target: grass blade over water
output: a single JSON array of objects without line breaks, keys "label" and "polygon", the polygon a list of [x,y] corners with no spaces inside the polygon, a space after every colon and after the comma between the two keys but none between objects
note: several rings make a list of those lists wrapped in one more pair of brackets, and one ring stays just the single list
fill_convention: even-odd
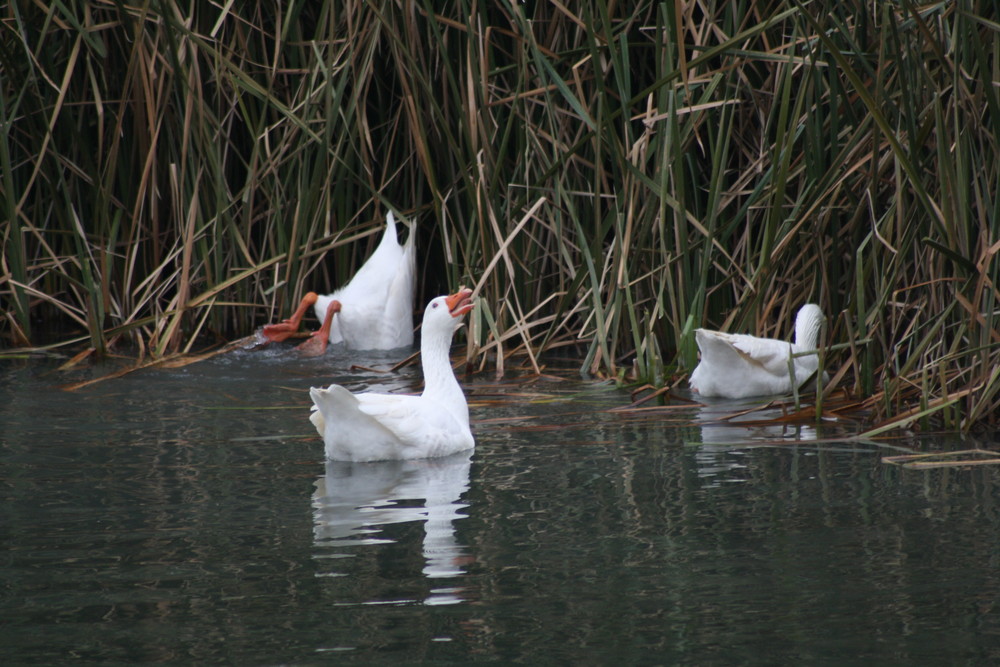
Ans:
[{"label": "grass blade over water", "polygon": [[485,314],[467,353],[475,364],[503,369],[517,356],[536,368],[545,352],[576,353],[583,370],[640,384],[672,385],[697,362],[692,330],[699,326],[784,338],[799,306],[813,300],[829,315],[827,368],[865,402],[879,424],[944,405],[930,416],[955,429],[995,423],[1000,412],[1000,269],[996,258],[1000,244],[1000,94],[995,87],[1000,11],[991,3],[920,5],[782,1],[675,3],[586,1],[582,3],[371,2],[190,5],[167,0],[147,6],[44,0],[10,5],[3,17],[8,47],[0,51],[0,210],[3,216],[2,335],[14,345],[86,340],[98,351],[127,342],[158,357],[193,348],[196,337],[235,339],[287,311],[309,288],[324,292],[346,281],[372,249],[387,208],[417,219],[421,301],[463,283],[477,285]]}]

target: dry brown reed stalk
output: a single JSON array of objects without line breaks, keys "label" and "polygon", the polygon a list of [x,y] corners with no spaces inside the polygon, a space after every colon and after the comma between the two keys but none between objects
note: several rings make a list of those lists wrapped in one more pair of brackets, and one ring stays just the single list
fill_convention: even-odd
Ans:
[{"label": "dry brown reed stalk", "polygon": [[387,207],[418,219],[421,300],[463,284],[476,284],[481,306],[470,328],[468,363],[502,373],[517,362],[539,371],[546,353],[575,354],[583,370],[622,381],[672,386],[697,360],[692,332],[698,325],[783,337],[802,302],[819,302],[830,317],[827,341],[846,344],[823,361],[883,425],[901,414],[959,429],[996,424],[1000,410],[1000,204],[997,200],[1000,94],[994,84],[1000,11],[994,3],[732,2],[499,2],[286,2],[244,5],[41,0],[7,4],[0,13],[8,47],[0,51],[0,209],[3,213],[0,330],[10,344],[131,345],[156,357],[193,349],[197,338],[237,338],[285,312],[307,290],[340,286],[369,253]]},{"label": "dry brown reed stalk", "polygon": [[932,453],[888,456],[881,459],[883,463],[899,465],[904,468],[924,469],[962,467],[984,465],[1000,465],[1000,458],[996,458],[996,452],[982,449],[970,449],[957,451]]}]

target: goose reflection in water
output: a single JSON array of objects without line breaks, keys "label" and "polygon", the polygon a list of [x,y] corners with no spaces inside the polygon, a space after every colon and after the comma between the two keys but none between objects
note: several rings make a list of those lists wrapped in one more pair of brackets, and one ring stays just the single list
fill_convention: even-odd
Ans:
[{"label": "goose reflection in water", "polygon": [[[469,488],[472,449],[442,458],[360,463],[326,460],[326,473],[317,480],[313,497],[314,519],[314,540],[317,547],[328,548],[383,544],[394,540],[380,536],[384,525],[422,520],[424,529],[422,548],[425,564],[422,574],[430,579],[465,575],[461,565],[469,560],[464,546],[457,542],[454,522],[467,516],[460,511],[469,505],[461,502],[461,497]],[[461,601],[458,589],[434,589],[426,604],[447,604]],[[413,506],[416,500],[422,500],[424,504]]]},{"label": "goose reflection in water", "polygon": [[728,400],[716,401],[702,399],[704,404],[698,409],[697,416],[700,443],[695,452],[694,457],[699,477],[711,479],[714,485],[724,482],[739,482],[746,481],[742,472],[746,467],[745,460],[748,450],[755,447],[792,445],[800,442],[807,443],[814,442],[818,436],[817,430],[809,424],[748,424],[740,422],[760,420],[768,415],[777,416],[777,411],[762,413],[751,413],[741,417],[733,415],[762,404],[753,402]]}]

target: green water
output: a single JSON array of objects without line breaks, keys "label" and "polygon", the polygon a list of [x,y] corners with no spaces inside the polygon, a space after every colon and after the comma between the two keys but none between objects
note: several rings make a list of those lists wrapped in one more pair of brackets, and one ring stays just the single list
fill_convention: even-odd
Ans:
[{"label": "green water", "polygon": [[[335,350],[320,360],[297,360],[281,349],[262,353],[240,352],[178,370],[147,370],[70,393],[56,387],[71,379],[44,361],[6,361],[0,369],[0,508],[0,640],[5,664],[128,663],[295,665],[330,664],[630,664],[701,665],[857,664],[982,665],[1000,661],[1000,480],[996,467],[918,471],[883,464],[884,444],[849,441],[842,430],[696,425],[707,416],[695,409],[657,416],[608,412],[629,402],[628,394],[601,384],[554,380],[494,382],[490,377],[465,378],[477,441],[475,453],[435,461],[371,464],[324,463],[321,443],[308,422],[308,386],[343,380],[353,389],[416,390],[416,370],[385,374],[394,356],[361,360]],[[989,442],[926,439],[896,442],[921,448],[991,446]]]}]

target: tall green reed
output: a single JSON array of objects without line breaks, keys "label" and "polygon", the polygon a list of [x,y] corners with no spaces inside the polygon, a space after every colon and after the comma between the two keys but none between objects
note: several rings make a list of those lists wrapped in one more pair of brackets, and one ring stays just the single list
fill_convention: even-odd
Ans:
[{"label": "tall green reed", "polygon": [[522,3],[357,1],[206,5],[163,0],[132,5],[73,1],[7,5],[0,93],[4,332],[12,342],[88,340],[97,350],[125,339],[156,355],[189,349],[198,336],[237,336],[285,313],[304,291],[341,285],[370,251],[387,207],[418,219],[421,299],[463,283],[478,285],[483,307],[468,348],[469,358],[502,372],[515,360],[537,369],[545,352],[573,351],[585,371],[661,384],[673,381],[696,363],[693,328],[705,325],[785,337],[798,306],[816,300],[830,315],[827,340],[842,344],[825,363],[885,421],[920,406],[950,427],[996,422],[998,398],[998,181],[997,10],[991,2],[944,4],[763,1]]}]

